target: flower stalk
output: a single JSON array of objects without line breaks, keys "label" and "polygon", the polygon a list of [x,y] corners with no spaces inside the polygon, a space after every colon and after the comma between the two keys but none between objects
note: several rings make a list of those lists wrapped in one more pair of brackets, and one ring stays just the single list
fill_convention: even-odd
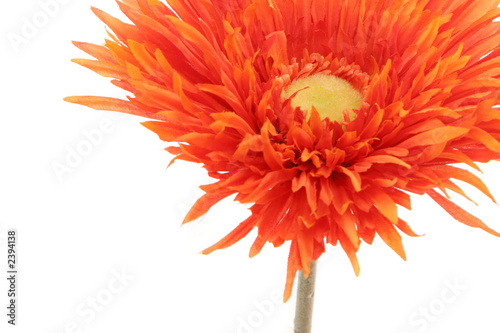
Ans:
[{"label": "flower stalk", "polygon": [[309,277],[305,278],[303,270],[299,272],[299,279],[297,296],[295,320],[294,321],[294,333],[312,333],[312,321],[315,290],[317,265],[317,261],[312,261],[311,264]]}]

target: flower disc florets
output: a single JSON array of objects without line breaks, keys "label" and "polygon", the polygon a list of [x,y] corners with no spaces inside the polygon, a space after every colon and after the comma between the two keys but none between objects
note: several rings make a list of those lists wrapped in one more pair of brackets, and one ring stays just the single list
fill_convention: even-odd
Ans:
[{"label": "flower disc florets", "polygon": [[328,118],[332,121],[336,121],[340,122],[344,121],[346,114],[348,120],[355,117],[353,110],[359,110],[361,106],[362,96],[348,81],[333,75],[323,74],[316,74],[310,76],[298,79],[292,82],[289,86],[285,88],[285,98],[291,98],[291,107],[298,107],[310,114],[314,106],[322,119]]}]

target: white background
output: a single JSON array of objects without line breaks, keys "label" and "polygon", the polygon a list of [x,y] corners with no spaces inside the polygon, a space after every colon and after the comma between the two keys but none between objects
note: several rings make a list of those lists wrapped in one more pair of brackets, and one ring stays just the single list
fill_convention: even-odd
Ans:
[{"label": "white background", "polygon": [[[0,332],[45,333],[79,332],[94,333],[123,332],[290,333],[293,321],[294,297],[286,305],[279,301],[284,289],[288,244],[276,249],[269,245],[254,259],[247,257],[255,232],[230,249],[203,256],[199,252],[222,237],[248,215],[246,208],[226,199],[202,219],[181,227],[181,221],[188,208],[203,193],[196,187],[210,181],[199,165],[179,162],[166,169],[171,158],[156,135],[140,125],[141,118],[94,110],[64,102],[61,98],[71,95],[95,95],[124,97],[123,92],[111,85],[108,80],[69,61],[72,57],[88,57],[73,46],[71,40],[102,43],[106,35],[104,26],[89,10],[91,4],[119,16],[114,1],[59,1],[47,21],[43,21],[43,8],[38,1],[6,1],[0,14],[1,34],[0,212]],[[319,264],[314,323],[314,333],[338,332],[347,333],[479,332],[488,333],[500,332],[498,317],[500,309],[499,265],[500,239],[456,222],[429,199],[414,196],[412,213],[401,209],[401,214],[422,237],[414,239],[403,235],[408,261],[404,262],[377,237],[372,247],[363,243],[359,253],[361,276],[356,278],[345,255],[340,248],[330,248]],[[7,325],[6,232],[10,227],[18,230],[18,326]],[[496,230],[500,230],[500,208],[476,190],[469,190],[480,206],[458,201]],[[57,175],[53,165],[65,164],[70,151],[89,143],[85,133],[94,133],[96,142],[69,172]],[[496,198],[500,198],[499,163],[482,165],[483,178]],[[30,37],[22,32],[27,21],[41,26]],[[103,121],[111,125],[99,140],[97,133]],[[8,39],[28,36],[23,44],[16,46]],[[430,307],[431,318],[425,319],[417,312]],[[120,283],[115,274],[126,274],[128,280]],[[450,282],[466,289],[449,290]],[[89,305],[96,298],[96,310]]]}]

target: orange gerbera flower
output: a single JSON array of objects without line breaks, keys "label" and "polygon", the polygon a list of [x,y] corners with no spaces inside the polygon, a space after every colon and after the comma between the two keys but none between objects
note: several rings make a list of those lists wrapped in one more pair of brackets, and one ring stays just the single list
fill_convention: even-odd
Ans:
[{"label": "orange gerbera flower", "polygon": [[479,171],[476,163],[500,159],[500,23],[492,21],[500,15],[499,1],[481,0],[366,0],[362,1],[310,0],[168,0],[169,5],[156,0],[124,0],[117,4],[133,24],[124,23],[97,9],[92,10],[113,32],[103,46],[79,42],[74,44],[98,60],[74,59],[77,63],[113,80],[113,84],[130,92],[129,100],[86,96],[70,97],[65,100],[101,110],[112,110],[153,118],[143,124],[165,141],[179,144],[165,148],[178,159],[201,163],[216,182],[201,187],[205,194],[196,202],[185,218],[184,223],[197,219],[223,198],[236,193],[235,201],[252,204],[250,216],[219,242],[202,253],[229,247],[257,227],[258,235],[250,250],[250,256],[257,255],[267,241],[278,247],[289,240],[290,244],[285,300],[289,298],[296,272],[301,269],[308,276],[311,263],[325,251],[325,243],[342,245],[358,275],[359,269],[356,253],[362,240],[371,244],[376,234],[404,259],[405,255],[399,231],[416,237],[406,222],[398,218],[397,205],[410,209],[410,193],[428,195],[458,221],[499,236],[496,232],[452,202],[445,191],[450,190],[466,196],[454,180],[470,183],[493,200],[489,191],[478,177],[454,164],[463,163]]}]

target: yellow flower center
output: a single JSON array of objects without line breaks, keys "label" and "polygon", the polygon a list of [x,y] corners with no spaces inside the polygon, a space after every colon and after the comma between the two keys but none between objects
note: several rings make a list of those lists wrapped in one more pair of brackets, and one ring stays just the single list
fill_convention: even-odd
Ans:
[{"label": "yellow flower center", "polygon": [[328,118],[332,121],[342,122],[344,119],[343,111],[347,108],[351,121],[355,116],[354,110],[361,109],[362,97],[361,93],[357,90],[347,81],[333,75],[319,74],[315,74],[307,77],[294,80],[289,86],[285,88],[285,94],[286,98],[290,98],[294,93],[299,92],[291,99],[291,104],[294,108],[298,107],[307,112],[308,119],[313,105],[322,119]]}]

